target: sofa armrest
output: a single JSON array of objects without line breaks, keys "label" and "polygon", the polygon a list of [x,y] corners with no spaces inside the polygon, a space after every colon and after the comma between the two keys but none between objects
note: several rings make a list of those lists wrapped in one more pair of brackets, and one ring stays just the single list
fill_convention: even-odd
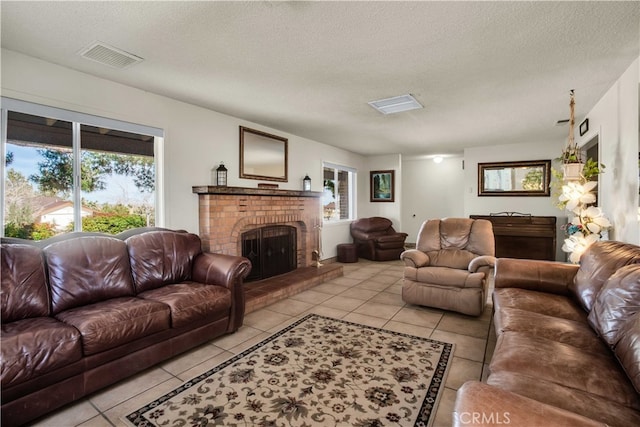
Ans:
[{"label": "sofa armrest", "polygon": [[206,284],[222,286],[228,288],[232,294],[232,305],[230,310],[229,321],[227,332],[235,332],[242,324],[244,315],[245,303],[244,292],[242,284],[244,279],[249,273],[251,269],[251,262],[247,259],[243,257],[229,255],[216,253],[201,253],[194,259],[192,271],[192,279],[197,282]]},{"label": "sofa armrest", "polygon": [[572,282],[579,268],[577,265],[551,261],[517,259],[503,258],[497,258],[495,268],[495,288],[504,288],[513,287],[564,295],[570,295],[568,287]]},{"label": "sofa armrest", "polygon": [[235,286],[238,279],[241,281],[248,275],[251,269],[251,264],[248,259],[241,257],[216,253],[201,253],[194,259],[192,273],[192,277],[194,281],[206,284],[220,285],[230,289]]},{"label": "sofa armrest", "polygon": [[574,413],[489,385],[475,381],[468,381],[457,392],[453,415],[452,426],[456,427],[471,426],[475,427],[486,426],[503,426],[507,425],[520,426],[562,426],[566,427],[581,426],[603,426],[603,424]]},{"label": "sofa armrest", "polygon": [[494,268],[496,260],[494,256],[485,255],[483,256],[479,256],[475,258],[469,263],[468,270],[473,273],[477,272],[481,267],[487,267]]},{"label": "sofa armrest", "polygon": [[418,268],[426,266],[430,264],[430,260],[429,256],[425,253],[416,249],[411,249],[401,252],[400,259],[403,260],[406,266],[411,267]]}]

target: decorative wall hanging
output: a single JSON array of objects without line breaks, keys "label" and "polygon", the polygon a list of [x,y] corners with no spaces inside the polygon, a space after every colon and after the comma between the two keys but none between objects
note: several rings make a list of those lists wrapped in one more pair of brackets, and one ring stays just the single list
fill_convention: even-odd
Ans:
[{"label": "decorative wall hanging", "polygon": [[370,202],[394,202],[394,198],[395,170],[382,170],[380,171],[370,171]]}]

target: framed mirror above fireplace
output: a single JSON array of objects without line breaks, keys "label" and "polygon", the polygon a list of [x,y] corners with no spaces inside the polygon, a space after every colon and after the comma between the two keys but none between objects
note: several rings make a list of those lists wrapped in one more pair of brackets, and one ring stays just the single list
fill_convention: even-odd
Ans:
[{"label": "framed mirror above fireplace", "polygon": [[288,139],[260,131],[240,126],[240,178],[286,182],[288,181]]}]

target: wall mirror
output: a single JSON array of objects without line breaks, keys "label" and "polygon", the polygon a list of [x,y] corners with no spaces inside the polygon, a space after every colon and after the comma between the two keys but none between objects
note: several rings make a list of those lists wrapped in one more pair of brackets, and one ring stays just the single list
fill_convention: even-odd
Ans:
[{"label": "wall mirror", "polygon": [[287,182],[288,160],[288,139],[240,126],[240,178],[276,181]]},{"label": "wall mirror", "polygon": [[537,196],[550,197],[550,189],[551,160],[538,160],[534,161],[504,162],[484,163],[478,163],[478,196]]}]

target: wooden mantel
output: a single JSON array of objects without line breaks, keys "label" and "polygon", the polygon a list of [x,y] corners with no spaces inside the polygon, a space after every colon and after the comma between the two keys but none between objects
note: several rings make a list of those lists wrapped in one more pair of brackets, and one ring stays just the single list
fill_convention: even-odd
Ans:
[{"label": "wooden mantel", "polygon": [[277,189],[240,187],[220,186],[193,186],[192,189],[193,193],[201,195],[208,194],[231,195],[246,195],[269,196],[294,197],[313,197],[320,198],[323,194],[322,192],[304,191]]}]

